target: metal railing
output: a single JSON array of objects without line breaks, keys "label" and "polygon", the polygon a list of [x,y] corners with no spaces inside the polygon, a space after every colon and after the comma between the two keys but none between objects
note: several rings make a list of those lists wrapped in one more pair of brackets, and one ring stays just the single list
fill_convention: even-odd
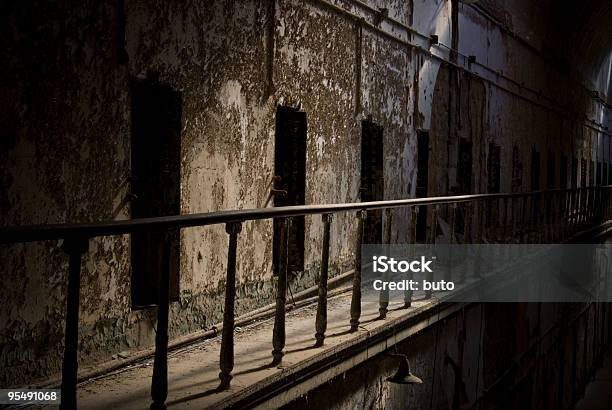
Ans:
[{"label": "metal railing", "polygon": [[[234,363],[234,309],[236,293],[236,267],[238,236],[244,223],[248,221],[277,218],[281,221],[279,233],[281,246],[276,294],[276,302],[272,346],[272,359],[274,364],[281,364],[285,342],[285,308],[287,292],[287,268],[288,240],[292,217],[322,215],[323,221],[322,249],[314,339],[316,347],[323,345],[327,326],[327,303],[330,233],[334,213],[356,212],[357,227],[350,313],[350,331],[358,330],[361,314],[361,248],[364,238],[364,227],[370,211],[385,209],[386,241],[390,240],[389,234],[395,209],[409,208],[409,243],[417,243],[420,228],[426,244],[435,244],[440,218],[448,222],[450,243],[552,243],[564,241],[581,231],[610,219],[612,186],[602,186],[519,193],[483,194],[339,204],[294,206],[243,210],[233,210],[208,213],[92,223],[0,228],[0,244],[55,240],[64,240],[64,249],[69,258],[65,335],[61,390],[61,409],[76,409],[79,298],[82,260],[90,239],[96,237],[128,234],[145,231],[171,230],[220,224],[224,224],[229,237],[226,282],[220,357],[219,389],[227,389],[230,385]],[[166,257],[162,273],[157,318],[153,376],[151,387],[152,409],[164,409],[168,391],[167,362],[168,354],[169,262]],[[381,320],[387,316],[388,301],[381,297],[379,311]],[[426,212],[425,224],[417,228],[418,214]],[[412,295],[406,292],[404,307],[411,307]]]}]

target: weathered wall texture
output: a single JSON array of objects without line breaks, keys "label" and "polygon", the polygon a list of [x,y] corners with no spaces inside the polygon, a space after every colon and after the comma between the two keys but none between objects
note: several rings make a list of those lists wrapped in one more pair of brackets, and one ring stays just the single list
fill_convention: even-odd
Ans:
[{"label": "weathered wall texture", "polygon": [[[3,128],[0,140],[0,226],[125,219],[130,217],[130,79],[156,80],[182,92],[181,212],[190,213],[264,206],[273,174],[275,112],[278,104],[301,108],[308,118],[306,203],[359,202],[361,120],[368,118],[384,127],[385,199],[405,198],[416,194],[416,130],[429,131],[432,144],[430,195],[451,193],[457,182],[457,143],[461,137],[473,143],[472,192],[487,191],[487,146],[490,141],[501,145],[502,191],[510,191],[513,146],[518,146],[523,169],[521,190],[528,190],[531,146],[542,152],[542,187],[547,150],[580,158],[608,158],[609,140],[588,119],[611,125],[606,110],[577,85],[469,6],[457,6],[459,29],[453,38],[451,0],[378,0],[361,3],[350,0],[333,1],[346,12],[338,12],[322,1],[272,0],[181,2],[126,0],[91,3],[30,1],[1,6],[3,83],[0,107]],[[0,247],[2,275],[0,321],[0,383],[21,384],[57,372],[61,360],[67,261],[59,243],[52,242]],[[81,291],[80,362],[86,364],[106,359],[118,351],[150,347],[153,340],[154,312],[130,312],[129,237],[93,238],[85,258]],[[208,327],[220,320],[226,268],[227,237],[223,225],[181,231],[181,294],[171,313],[171,335],[178,335]],[[271,221],[246,222],[239,238],[237,314],[273,301]],[[331,245],[332,274],[351,268],[356,225],[353,213],[334,218]],[[313,284],[321,253],[322,221],[316,217],[306,219],[306,272],[290,281],[293,293]],[[530,4],[487,1],[492,14],[524,35]],[[406,25],[427,35],[438,34],[440,42],[503,72],[503,77],[474,64],[469,74],[463,56],[455,56],[460,69],[445,63],[454,54],[405,29]],[[394,213],[391,240],[404,243],[408,234],[408,213]],[[591,82],[603,92],[609,87],[609,63]],[[542,27],[532,38],[545,38],[546,27]],[[542,90],[539,96],[528,89]]]}]

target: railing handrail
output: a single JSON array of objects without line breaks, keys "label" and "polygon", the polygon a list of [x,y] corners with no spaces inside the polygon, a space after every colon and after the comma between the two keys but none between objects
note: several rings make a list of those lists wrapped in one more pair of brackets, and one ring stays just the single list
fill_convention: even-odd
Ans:
[{"label": "railing handrail", "polygon": [[545,190],[515,193],[497,193],[417,198],[363,202],[305,205],[216,211],[204,213],[118,220],[83,223],[71,223],[16,226],[0,228],[0,244],[17,243],[75,238],[91,238],[95,237],[120,235],[143,231],[206,226],[226,223],[318,214],[403,207],[407,206],[461,203],[485,199],[498,199],[577,191],[582,190],[612,188],[612,185],[574,188]]},{"label": "railing handrail", "polygon": [[[279,218],[279,232],[276,301],[272,346],[273,364],[281,364],[284,353],[286,333],[285,328],[289,246],[288,233],[293,223],[290,217],[323,214],[323,237],[315,329],[316,346],[323,345],[327,328],[327,297],[330,238],[333,213],[356,211],[355,217],[357,221],[350,317],[350,332],[358,331],[361,314],[361,247],[364,243],[364,223],[368,216],[367,210],[408,207],[411,214],[410,243],[417,243],[418,210],[431,205],[431,215],[421,212],[430,222],[424,221],[425,243],[435,245],[438,225],[437,216],[440,205],[446,205],[450,230],[449,242],[454,244],[457,204],[475,202],[465,208],[462,240],[469,244],[474,239],[479,243],[484,240],[505,241],[509,234],[523,241],[557,240],[603,218],[612,219],[610,185],[575,188],[546,190],[518,193],[492,193],[350,203],[307,205],[222,211],[205,213],[90,223],[42,225],[0,228],[0,244],[65,239],[63,247],[69,258],[66,297],[66,319],[62,368],[61,409],[77,408],[77,385],[81,270],[90,239],[94,237],[128,234],[141,231],[173,229],[223,224],[228,235],[228,251],[219,368],[220,390],[228,389],[233,378],[237,251],[239,234],[244,221]],[[152,408],[164,408],[168,393],[168,341],[170,265],[169,252],[165,251],[162,259],[157,302],[157,326],[155,342],[155,355],[151,388]],[[381,291],[379,302],[379,319],[386,319],[389,303],[388,291]],[[508,224],[516,209],[521,212],[524,224],[517,233],[516,223]],[[390,240],[393,212],[386,212],[387,244]],[[411,307],[412,291],[404,293],[404,308]],[[425,298],[431,298],[431,291],[426,291]],[[491,212],[496,205],[501,212]],[[460,284],[466,278],[459,278]]]}]

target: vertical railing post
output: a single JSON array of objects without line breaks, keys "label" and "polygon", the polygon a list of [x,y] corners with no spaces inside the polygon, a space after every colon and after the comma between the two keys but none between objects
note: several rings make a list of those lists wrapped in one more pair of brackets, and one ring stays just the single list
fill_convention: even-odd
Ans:
[{"label": "vertical railing post", "polygon": [[521,204],[520,213],[520,218],[521,222],[520,227],[519,243],[523,244],[527,242],[528,234],[528,225],[529,217],[527,213],[528,209],[527,205],[528,197],[524,195],[520,197]]},{"label": "vertical railing post", "polygon": [[582,217],[583,195],[583,188],[577,188],[575,195],[574,216],[575,214],[574,221],[575,219],[574,228],[574,233],[578,232],[580,229],[582,221]]},{"label": "vertical railing post", "polygon": [[586,222],[587,226],[591,224],[592,220],[592,216],[594,211],[594,188],[589,186],[588,191],[587,210],[587,218]]},{"label": "vertical railing post", "polygon": [[[437,220],[438,206],[436,203],[432,208],[431,219],[431,223],[429,235],[429,240],[427,246],[429,247],[429,251],[430,255],[434,255],[434,248],[436,239],[437,229]],[[426,275],[426,280],[429,282],[433,282],[433,272],[428,272]],[[431,288],[425,291],[425,299],[430,299],[432,296],[432,292]]]},{"label": "vertical railing post", "polygon": [[561,221],[560,220],[561,226],[561,235],[563,239],[567,238],[570,227],[570,219],[571,197],[571,191],[566,191],[563,193],[564,201],[564,206],[562,210]]},{"label": "vertical railing post", "polygon": [[559,200],[555,202],[556,218],[554,222],[555,230],[556,241],[561,243],[563,236],[563,223],[565,203],[565,192],[561,192],[557,194]]},{"label": "vertical railing post", "polygon": [[501,238],[500,243],[507,243],[508,241],[507,234],[508,236],[508,225],[509,207],[510,209],[508,197],[502,197],[502,207],[501,224],[502,224],[501,229]]},{"label": "vertical railing post", "polygon": [[61,395],[61,399],[60,410],[77,409],[76,387],[77,382],[78,360],[78,330],[80,295],[80,281],[82,254],[88,250],[88,238],[66,238],[63,249],[69,256],[68,278],[66,302],[67,306],[66,314],[65,335],[64,352],[62,370]]},{"label": "vertical railing post", "polygon": [[[610,218],[610,188],[606,187],[606,207],[605,205],[606,213],[606,220],[609,220]],[[612,180],[608,183],[612,184]]]},{"label": "vertical railing post", "polygon": [[587,223],[588,217],[588,213],[589,189],[587,188],[582,188],[581,191],[581,224],[580,229],[582,229]]},{"label": "vertical railing post", "polygon": [[572,229],[571,234],[574,235],[578,230],[579,223],[580,189],[576,187],[572,194],[572,225],[571,223]]},{"label": "vertical railing post", "polygon": [[[562,227],[561,222],[563,217],[564,199],[564,192],[563,191],[553,194],[553,202],[555,211],[553,223],[554,231],[555,232],[554,236],[556,242],[560,242],[562,238]],[[557,200],[554,199],[556,196]]]},{"label": "vertical railing post", "polygon": [[525,222],[526,232],[524,240],[521,242],[526,243],[533,243],[533,232],[535,228],[535,214],[534,210],[535,194],[530,194],[525,197],[525,204],[526,212],[525,214],[526,218]]},{"label": "vertical railing post", "polygon": [[601,187],[597,186],[593,188],[593,197],[594,199],[592,205],[592,223],[595,224],[599,222],[599,206],[600,188]]},{"label": "vertical railing post", "polygon": [[[385,287],[379,294],[379,319],[385,319],[387,315],[388,311],[389,299],[389,290]],[[391,239],[392,213],[392,209],[386,209],[386,228],[385,242],[384,246],[389,248]],[[388,274],[386,271],[383,275],[384,279],[388,279]]]},{"label": "vertical railing post", "polygon": [[484,216],[483,233],[483,239],[486,239],[486,243],[491,243],[495,241],[495,236],[491,232],[492,226],[494,226],[494,209],[492,203],[495,201],[491,199],[484,199],[483,202],[484,213],[483,218]]},{"label": "vertical railing post", "polygon": [[535,226],[534,233],[535,231],[534,239],[533,243],[542,243],[542,238],[541,240],[542,234],[542,193],[538,193],[534,198],[535,220]]},{"label": "vertical railing post", "polygon": [[609,191],[607,187],[602,187],[602,210],[603,220],[604,222],[608,220],[608,215],[609,206],[608,208],[609,196]]},{"label": "vertical railing post", "polygon": [[289,231],[291,228],[291,218],[283,218],[280,225],[279,239],[280,245],[278,261],[278,268],[277,287],[275,317],[273,331],[273,349],[272,353],[273,357],[272,365],[277,365],[281,363],[286,340],[285,322],[286,308],[287,278],[288,246]]},{"label": "vertical railing post", "polygon": [[585,223],[588,227],[591,221],[591,216],[593,209],[593,188],[588,186],[587,191],[587,196],[585,214]]},{"label": "vertical railing post", "polygon": [[159,410],[166,409],[166,401],[168,393],[168,369],[167,365],[168,355],[168,332],[169,310],[169,290],[170,268],[170,246],[169,233],[165,233],[165,239],[162,257],[162,265],[159,290],[157,313],[157,322],[155,342],[155,348],[153,372],[151,384],[151,391],[152,403],[150,407],[153,410]]},{"label": "vertical railing post", "polygon": [[353,278],[352,289],[352,294],[350,312],[351,317],[350,322],[350,331],[352,332],[357,331],[359,326],[361,313],[361,286],[362,254],[362,250],[364,231],[364,221],[366,217],[367,211],[361,210],[357,212],[357,235],[355,251],[355,258]]},{"label": "vertical railing post", "polygon": [[544,205],[544,196],[541,192],[537,194],[536,209],[537,218],[536,219],[536,243],[540,244],[546,242],[543,239],[543,229],[544,221],[542,209],[544,208],[543,203]]},{"label": "vertical railing post", "polygon": [[559,238],[557,220],[558,222],[558,211],[561,200],[558,196],[556,192],[551,192],[550,196],[551,208],[551,213],[550,228],[551,232],[550,239],[550,243],[554,243]]},{"label": "vertical railing post", "polygon": [[[611,212],[612,208],[612,204],[610,201],[610,194],[611,192],[609,187],[607,187],[606,190],[606,208],[607,218],[605,219],[610,219]],[[608,183],[612,184],[612,181]]]},{"label": "vertical railing post", "polygon": [[[474,202],[467,202],[465,205],[464,232],[463,246],[462,252],[465,257],[467,251],[467,244],[471,245],[473,243],[472,232],[472,217],[474,205]],[[464,283],[466,278],[465,269],[462,269],[459,278],[459,283]],[[473,272],[474,258],[469,258],[468,263]]]},{"label": "vertical railing post", "polygon": [[234,323],[235,317],[234,313],[236,290],[236,267],[237,239],[242,227],[241,222],[231,222],[226,224],[226,231],[229,235],[228,257],[227,268],[225,297],[222,336],[220,354],[220,371],[219,375],[220,381],[219,389],[222,390],[229,388],[232,377],[231,373],[234,366]]},{"label": "vertical railing post", "polygon": [[597,206],[597,222],[598,224],[602,222],[603,218],[602,208],[603,202],[603,189],[600,185],[597,189],[597,199],[598,197]]},{"label": "vertical railing post", "polygon": [[573,234],[574,234],[580,230],[581,220],[581,215],[582,200],[583,202],[582,195],[582,188],[577,188],[576,192],[575,193],[574,216],[574,225]]},{"label": "vertical railing post", "polygon": [[565,215],[564,232],[564,239],[566,239],[572,234],[573,226],[573,221],[574,193],[573,189],[566,193],[567,201],[566,211]]},{"label": "vertical railing post", "polygon": [[544,217],[543,224],[544,222],[543,237],[543,243],[551,243],[551,235],[552,205],[551,194],[548,192],[544,192],[543,196],[544,210]]},{"label": "vertical railing post", "polygon": [[473,272],[473,276],[476,278],[481,278],[482,263],[481,262],[482,250],[484,243],[484,236],[483,236],[485,221],[485,201],[481,199],[475,202],[474,202],[476,209],[474,214],[476,217],[476,243],[477,241],[476,255]]},{"label": "vertical railing post", "polygon": [[572,190],[567,192],[566,193],[567,202],[564,216],[563,229],[563,239],[568,239],[572,232],[572,219],[573,197],[574,191]]},{"label": "vertical railing post", "polygon": [[322,249],[321,266],[318,287],[318,297],[317,312],[315,326],[316,331],[315,336],[316,341],[314,346],[319,347],[323,345],[325,337],[325,332],[327,328],[327,302],[328,280],[329,258],[330,236],[330,229],[332,218],[332,213],[327,213],[322,215],[324,226],[323,245]]},{"label": "vertical railing post", "polygon": [[457,203],[450,203],[448,205],[450,213],[449,218],[449,245],[448,249],[449,253],[449,261],[448,268],[444,272],[444,280],[449,282],[452,278],[453,262],[453,256],[455,239],[456,231],[455,233],[456,217]]},{"label": "vertical railing post", "polygon": [[560,198],[557,198],[557,193],[551,191],[550,195],[551,211],[550,228],[551,232],[550,237],[550,242],[553,243],[558,239],[557,224],[558,217],[557,216],[558,210],[558,206],[560,202]]},{"label": "vertical railing post", "polygon": [[574,193],[573,189],[566,193],[567,201],[566,211],[565,215],[564,232],[564,238],[566,239],[570,236],[572,232],[573,212],[573,197]]},{"label": "vertical railing post", "polygon": [[[419,206],[411,206],[411,231],[410,236],[409,255],[412,259],[415,255],[415,252],[417,240],[417,222],[418,218]],[[404,291],[404,308],[407,308],[411,306],[413,291],[409,288]],[[413,280],[413,274],[411,270],[408,274],[408,280]]]},{"label": "vertical railing post", "polygon": [[542,216],[541,221],[541,226],[540,243],[549,243],[549,227],[550,209],[549,196],[548,192],[544,191],[541,195],[542,200],[541,201]]},{"label": "vertical railing post", "polygon": [[593,224],[595,224],[599,223],[599,204],[601,189],[599,186],[597,186],[593,188],[593,197],[592,216]]}]

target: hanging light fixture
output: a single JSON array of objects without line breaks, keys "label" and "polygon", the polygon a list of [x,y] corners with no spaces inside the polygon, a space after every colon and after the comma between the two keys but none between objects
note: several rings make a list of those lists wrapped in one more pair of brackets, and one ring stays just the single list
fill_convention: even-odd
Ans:
[{"label": "hanging light fixture", "polygon": [[416,376],[411,373],[409,361],[407,355],[397,354],[391,354],[390,356],[399,358],[399,365],[398,369],[394,375],[385,379],[391,383],[400,384],[423,384],[423,380]]}]

